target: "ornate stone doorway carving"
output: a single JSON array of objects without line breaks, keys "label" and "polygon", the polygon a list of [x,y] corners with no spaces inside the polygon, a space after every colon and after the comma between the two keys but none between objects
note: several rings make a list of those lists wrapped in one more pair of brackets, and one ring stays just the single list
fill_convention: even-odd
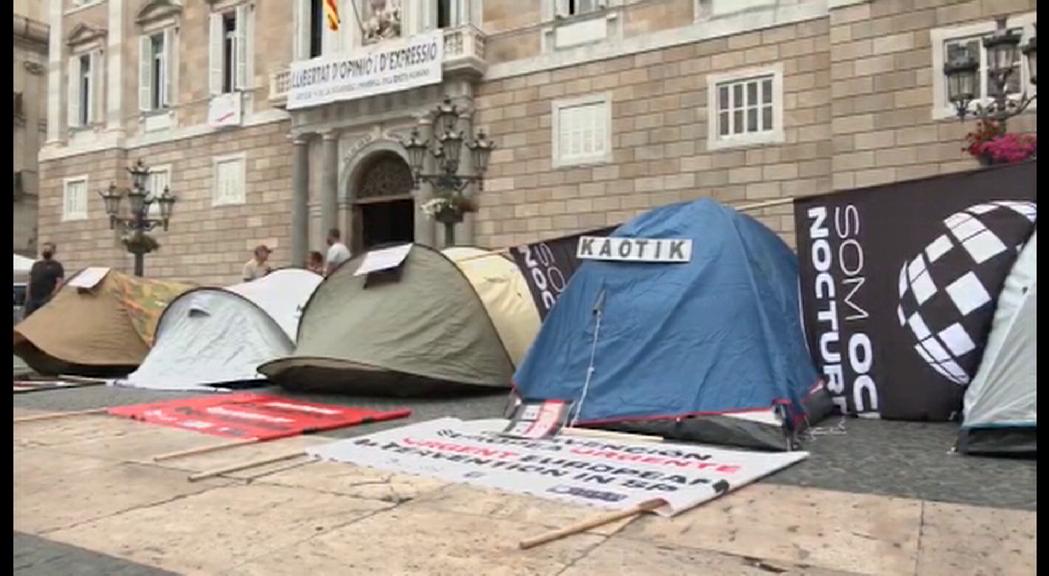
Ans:
[{"label": "ornate stone doorway carving", "polygon": [[412,194],[412,178],[409,166],[400,156],[391,152],[376,152],[373,158],[369,158],[355,186],[352,209],[354,220],[360,225],[355,225],[351,248],[355,253],[380,244],[395,242],[414,242],[414,202]]}]

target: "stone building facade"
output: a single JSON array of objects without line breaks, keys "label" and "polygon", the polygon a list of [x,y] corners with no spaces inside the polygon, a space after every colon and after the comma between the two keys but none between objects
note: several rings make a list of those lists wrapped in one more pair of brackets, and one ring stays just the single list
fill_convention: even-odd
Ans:
[{"label": "stone building facade", "polygon": [[[321,249],[325,229],[341,227],[354,251],[385,241],[408,240],[439,245],[441,237],[418,209],[433,193],[425,184],[414,188],[402,141],[414,126],[428,134],[428,112],[448,95],[463,112],[458,126],[469,134],[483,128],[496,142],[482,190],[472,189],[480,209],[457,228],[456,242],[496,248],[618,223],[654,206],[706,196],[735,205],[879,184],[977,167],[960,148],[973,122],[958,122],[945,100],[942,65],[945,48],[990,34],[999,16],[1029,37],[1035,33],[1034,0],[390,0],[342,1],[340,32],[313,24],[323,17],[318,0],[197,2],[104,0],[73,8],[71,0],[52,0],[52,35],[51,104],[54,118],[68,113],[66,78],[74,72],[68,58],[90,42],[123,49],[105,55],[107,84],[105,110],[90,131],[69,128],[68,121],[49,125],[49,143],[42,154],[41,231],[74,248],[64,258],[76,264],[125,266],[128,261],[93,197],[85,219],[62,219],[70,181],[86,174],[93,194],[137,157],[169,167],[171,189],[179,198],[171,230],[158,234],[163,249],[146,260],[148,274],[210,282],[233,282],[252,244],[275,244],[277,264],[299,263],[309,249]],[[435,34],[443,48],[438,81],[382,93],[350,91],[312,106],[293,105],[298,87],[291,71],[334,59],[392,49]],[[216,13],[245,6],[252,15],[242,112],[237,126],[210,127],[207,113],[216,111],[214,52],[207,39]],[[139,41],[151,12],[173,14],[178,42],[168,126],[149,129],[153,116],[140,112]],[[793,243],[793,215],[789,203],[752,213]],[[242,158],[246,176],[239,180],[222,169],[229,158]],[[1009,125],[1015,130],[1034,131],[1034,107]],[[1034,91],[1021,59],[1015,89]],[[230,182],[241,183],[240,192],[222,195]]]},{"label": "stone building facade", "polygon": [[46,108],[48,28],[41,4],[27,0],[16,0],[14,4],[13,65],[14,133],[13,146],[14,164],[13,207],[13,246],[15,252],[32,257],[36,253],[38,179],[37,154],[43,141],[46,130]]}]

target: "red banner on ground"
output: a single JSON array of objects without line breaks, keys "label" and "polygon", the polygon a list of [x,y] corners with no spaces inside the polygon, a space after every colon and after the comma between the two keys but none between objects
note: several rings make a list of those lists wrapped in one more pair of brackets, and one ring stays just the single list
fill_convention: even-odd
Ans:
[{"label": "red banner on ground", "polygon": [[240,393],[197,397],[155,403],[116,407],[109,410],[109,414],[162,425],[186,429],[229,438],[268,440],[312,432],[334,429],[372,422],[402,418],[412,414],[408,408],[384,411],[305,402],[282,397],[249,393]]}]

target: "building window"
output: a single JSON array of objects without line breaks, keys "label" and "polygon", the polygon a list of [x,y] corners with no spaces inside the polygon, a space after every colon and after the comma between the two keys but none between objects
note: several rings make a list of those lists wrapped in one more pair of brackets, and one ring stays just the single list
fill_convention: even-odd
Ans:
[{"label": "building window", "polygon": [[452,0],[437,0],[437,28],[442,29],[452,27]]},{"label": "building window", "polygon": [[[170,166],[160,166],[156,167],[150,167],[150,172],[147,183],[147,189],[151,196],[156,198],[163,194],[165,189],[170,186],[171,172]],[[159,203],[154,201],[150,204],[149,213],[149,218],[160,218],[160,207]]]},{"label": "building window", "polygon": [[213,206],[244,204],[246,199],[245,188],[245,154],[238,154],[214,159],[214,177]]},{"label": "building window", "polygon": [[248,14],[250,8],[246,5],[241,5],[232,10],[211,15],[210,51],[209,55],[210,65],[210,91],[212,95],[228,94],[247,89],[250,76],[248,66],[251,56],[249,29],[250,25]]},{"label": "building window", "polygon": [[88,188],[88,180],[86,176],[71,178],[64,180],[63,201],[63,208],[62,221],[68,221],[85,220],[87,216]]},{"label": "building window", "polygon": [[91,120],[91,82],[92,78],[91,69],[91,60],[90,55],[86,54],[79,57],[79,94],[78,94],[80,114],[76,124],[80,126],[85,126],[89,124]]},{"label": "building window", "polygon": [[717,84],[718,137],[721,138],[733,135],[767,132],[773,129],[772,75],[739,81]]},{"label": "building window", "polygon": [[174,66],[171,65],[173,49],[173,29],[168,29],[163,31],[140,37],[140,54],[139,103],[141,111],[155,111],[169,108],[172,102],[171,77]]},{"label": "building window", "polygon": [[[989,21],[953,28],[932,30],[930,34],[933,60],[934,118],[950,118],[956,116],[956,111],[948,100],[946,76],[943,71],[945,63],[958,51],[964,51],[976,57],[980,65],[979,80],[975,100],[985,105],[993,98],[994,84],[990,77],[987,52],[983,46],[983,39],[991,35],[997,26],[994,22]],[[1013,73],[1009,76],[1006,87],[1007,96],[1018,98],[1025,90],[1029,94],[1036,94],[1036,86],[1030,82],[1028,65],[1022,51],[1017,49],[1013,66]],[[1035,15],[1032,13],[1008,18],[1007,25],[1011,32],[1021,32],[1021,48],[1034,34]],[[1036,108],[1036,102],[1032,102],[1031,109]]]},{"label": "building window", "polygon": [[322,55],[323,38],[324,22],[325,18],[323,10],[323,2],[326,0],[310,0],[309,33],[309,58],[315,58]]},{"label": "building window", "polygon": [[74,55],[69,59],[68,82],[69,89],[67,119],[69,126],[76,128],[89,126],[98,120],[100,98],[102,87],[101,75],[102,55],[101,49],[90,52]]},{"label": "building window", "polygon": [[552,144],[554,167],[570,166],[610,162],[612,157],[611,132],[611,97],[607,93],[569,100],[554,101],[552,115],[553,140]]},{"label": "building window", "polygon": [[726,74],[708,76],[708,113],[708,148],[713,149],[725,147],[783,142],[782,111],[782,67],[778,65],[770,69],[739,71]]}]

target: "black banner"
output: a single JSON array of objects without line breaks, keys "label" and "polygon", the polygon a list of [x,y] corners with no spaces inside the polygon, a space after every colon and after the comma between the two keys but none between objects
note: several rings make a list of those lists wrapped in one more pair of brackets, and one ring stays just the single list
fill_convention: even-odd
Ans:
[{"label": "black banner", "polygon": [[803,314],[809,349],[838,408],[845,412],[891,419],[943,421],[959,415],[965,388],[977,370],[989,332],[998,295],[1022,245],[1033,231],[1036,214],[1036,163],[1032,162],[799,199],[795,209]]},{"label": "black banner", "polygon": [[525,277],[541,318],[544,319],[567,285],[571,276],[582,263],[576,258],[578,239],[582,236],[607,236],[618,227],[614,226],[596,230],[511,248],[510,252],[515,262]]}]

